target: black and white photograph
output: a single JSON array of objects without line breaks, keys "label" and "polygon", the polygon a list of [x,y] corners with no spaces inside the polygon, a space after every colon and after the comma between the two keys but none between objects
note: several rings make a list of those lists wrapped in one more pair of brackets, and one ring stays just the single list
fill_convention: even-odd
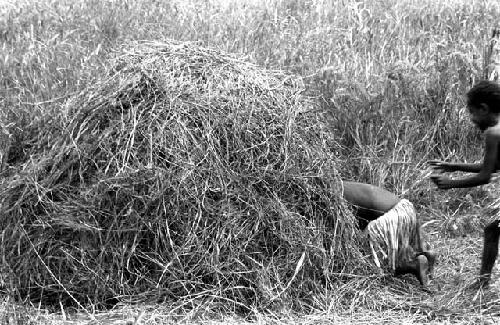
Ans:
[{"label": "black and white photograph", "polygon": [[500,276],[498,256],[500,225],[500,0],[0,0],[0,325],[268,325],[500,324]]}]

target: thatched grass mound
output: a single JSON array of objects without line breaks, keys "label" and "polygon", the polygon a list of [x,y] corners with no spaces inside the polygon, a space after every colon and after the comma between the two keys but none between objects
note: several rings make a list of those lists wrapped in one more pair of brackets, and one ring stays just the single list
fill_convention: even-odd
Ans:
[{"label": "thatched grass mound", "polygon": [[0,191],[2,280],[6,291],[50,304],[69,303],[99,305],[110,301],[154,299],[176,301],[194,306],[201,302],[214,301],[230,308],[268,308],[275,303],[303,306],[313,304],[314,296],[335,280],[334,274],[360,262],[352,257],[359,253],[354,238],[352,217],[339,198],[340,184],[328,146],[332,141],[323,132],[321,118],[301,95],[301,87],[285,76],[265,70],[217,51],[173,42],[139,45],[117,58],[108,77],[69,101],[61,119],[67,130],[54,140],[47,151],[18,167],[19,172],[2,180]]}]

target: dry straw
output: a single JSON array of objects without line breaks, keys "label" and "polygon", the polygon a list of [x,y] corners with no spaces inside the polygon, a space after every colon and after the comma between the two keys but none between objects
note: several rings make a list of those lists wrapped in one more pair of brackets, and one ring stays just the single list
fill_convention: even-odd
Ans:
[{"label": "dry straw", "polygon": [[46,151],[14,167],[18,171],[3,178],[0,189],[2,281],[9,292],[50,305],[68,304],[101,306],[118,301],[167,300],[188,308],[209,302],[228,310],[242,311],[311,306],[314,295],[324,291],[344,272],[368,265],[361,261],[351,215],[340,198],[339,183],[331,148],[336,142],[325,131],[321,116],[302,95],[302,87],[291,78],[276,72],[268,71],[215,50],[203,48],[191,43],[139,43],[117,57],[110,72],[99,82],[68,101],[60,120],[66,131],[50,140]]}]

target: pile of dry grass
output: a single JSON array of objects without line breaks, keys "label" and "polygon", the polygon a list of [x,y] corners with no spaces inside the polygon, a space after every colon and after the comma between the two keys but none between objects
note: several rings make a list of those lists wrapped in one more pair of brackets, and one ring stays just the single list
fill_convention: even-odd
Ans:
[{"label": "pile of dry grass", "polygon": [[48,304],[70,303],[99,305],[120,300],[141,300],[152,299],[176,301],[189,308],[209,301],[233,310],[266,309],[285,305],[301,307],[314,305],[314,296],[326,289],[337,273],[360,265],[352,217],[339,198],[339,181],[328,146],[333,143],[323,130],[321,117],[301,95],[301,87],[285,76],[265,70],[222,53],[191,44],[170,42],[140,44],[118,57],[108,77],[70,100],[60,120],[68,130],[50,143],[44,153],[17,167],[18,172],[2,180],[0,191],[2,280],[7,291]]}]

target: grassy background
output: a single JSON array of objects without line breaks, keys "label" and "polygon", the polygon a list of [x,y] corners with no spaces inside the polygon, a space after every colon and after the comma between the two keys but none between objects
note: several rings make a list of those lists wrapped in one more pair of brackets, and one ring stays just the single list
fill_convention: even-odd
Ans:
[{"label": "grassy background", "polygon": [[[468,190],[436,191],[427,179],[429,172],[425,163],[428,159],[464,160],[471,161],[480,159],[480,136],[469,123],[464,106],[464,92],[481,76],[483,65],[483,49],[500,13],[500,4],[496,1],[471,1],[459,0],[437,1],[385,0],[373,1],[260,1],[216,1],[154,1],[39,0],[0,2],[0,126],[15,122],[15,127],[9,129],[18,150],[12,159],[21,159],[34,149],[44,151],[44,146],[36,141],[40,134],[58,123],[53,120],[67,99],[96,81],[107,68],[106,62],[123,43],[135,40],[186,40],[240,54],[247,60],[268,68],[285,70],[302,77],[307,93],[315,98],[329,114],[331,131],[342,146],[336,149],[342,163],[339,169],[344,178],[368,182],[385,187],[409,198],[416,204],[426,224],[425,228],[441,256],[436,277],[443,291],[431,296],[420,293],[395,280],[382,302],[376,303],[368,296],[341,303],[352,313],[361,307],[383,312],[384,302],[402,298],[397,292],[405,292],[404,311],[413,310],[423,318],[458,319],[464,304],[471,299],[462,299],[463,284],[476,273],[480,246],[481,207],[495,195],[486,187]],[[485,305],[467,305],[476,317],[492,313],[491,307],[497,299],[496,295]],[[331,312],[332,298],[325,299],[323,313]],[[355,284],[364,289],[368,279],[359,279]]]}]

